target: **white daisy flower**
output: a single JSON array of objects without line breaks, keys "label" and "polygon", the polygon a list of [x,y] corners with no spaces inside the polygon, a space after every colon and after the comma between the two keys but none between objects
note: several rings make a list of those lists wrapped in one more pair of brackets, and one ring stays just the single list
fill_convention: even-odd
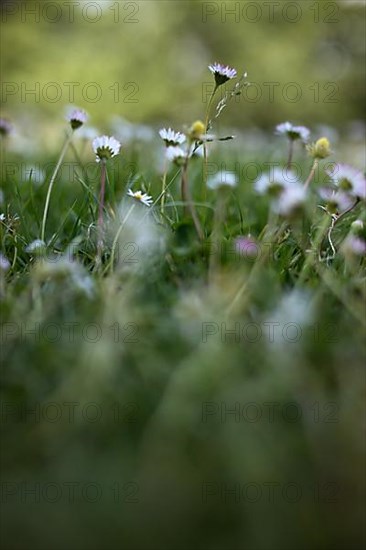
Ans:
[{"label": "white daisy flower", "polygon": [[92,143],[94,152],[96,153],[96,162],[100,162],[102,160],[108,160],[113,157],[119,154],[120,149],[121,145],[119,141],[118,141],[113,137],[104,136],[100,137],[96,137]]},{"label": "white daisy flower", "polygon": [[4,213],[1,213],[0,216],[0,221],[5,221],[6,217]]},{"label": "white daisy flower", "polygon": [[145,205],[149,207],[153,202],[153,198],[145,193],[141,192],[143,191],[139,191],[133,192],[130,188],[128,191],[128,196],[132,197]]},{"label": "white daisy flower", "polygon": [[343,242],[341,248],[342,252],[345,254],[349,253],[353,254],[357,256],[362,256],[366,255],[366,242],[363,238],[350,234],[349,234]]},{"label": "white daisy flower", "polygon": [[307,127],[301,126],[293,126],[291,122],[286,122],[280,124],[276,126],[276,134],[281,135],[286,135],[290,139],[294,141],[296,140],[300,140],[305,144],[309,139],[310,135],[310,131]]},{"label": "white daisy flower", "polygon": [[166,150],[166,157],[168,161],[178,163],[178,164],[183,162],[186,158],[187,154],[183,149],[178,146],[169,146]]},{"label": "white daisy flower", "polygon": [[306,189],[302,186],[297,183],[293,185],[285,187],[278,198],[273,201],[272,206],[273,211],[278,214],[284,216],[290,215],[295,211],[302,206],[306,199]]},{"label": "white daisy flower", "polygon": [[46,246],[45,242],[44,241],[40,239],[37,239],[32,242],[25,248],[26,252],[30,253],[31,254],[39,252],[37,251],[42,251]]},{"label": "white daisy flower", "polygon": [[288,187],[298,183],[297,177],[293,171],[286,169],[273,168],[275,169],[269,173],[263,174],[254,182],[254,188],[257,193],[262,194],[268,194],[275,195],[280,194],[281,191]]},{"label": "white daisy flower", "polygon": [[186,141],[186,137],[183,133],[179,132],[176,132],[170,128],[166,129],[164,128],[159,131],[160,138],[161,137],[165,143],[167,147],[173,146],[177,146],[182,144]]},{"label": "white daisy flower", "polygon": [[332,171],[327,171],[334,184],[341,190],[349,193],[357,198],[365,200],[366,198],[366,180],[364,174],[359,170],[351,166],[344,164],[337,164]]},{"label": "white daisy flower", "polygon": [[85,124],[88,118],[87,112],[83,110],[78,108],[69,108],[68,111],[67,115],[67,119],[70,123],[72,130],[75,130],[79,128],[84,124]]},{"label": "white daisy flower", "polygon": [[234,187],[238,184],[238,180],[237,175],[233,172],[223,170],[218,172],[214,175],[209,178],[207,182],[207,185],[210,189],[215,190],[221,187]]},{"label": "white daisy flower", "polygon": [[208,66],[209,70],[213,73],[215,80],[216,86],[220,86],[229,80],[235,78],[237,75],[237,70],[216,62]]},{"label": "white daisy flower", "polygon": [[10,122],[10,121],[4,118],[0,117],[0,136],[6,137],[9,133],[10,134],[13,128],[13,126]]},{"label": "white daisy flower", "polygon": [[332,214],[345,212],[347,210],[354,204],[354,199],[347,193],[343,191],[339,190],[336,191],[330,188],[320,188],[319,193],[320,197],[326,202],[326,206],[329,213]]},{"label": "white daisy flower", "polygon": [[11,265],[8,259],[7,259],[5,255],[3,255],[0,251],[0,270],[5,272],[9,270]]}]

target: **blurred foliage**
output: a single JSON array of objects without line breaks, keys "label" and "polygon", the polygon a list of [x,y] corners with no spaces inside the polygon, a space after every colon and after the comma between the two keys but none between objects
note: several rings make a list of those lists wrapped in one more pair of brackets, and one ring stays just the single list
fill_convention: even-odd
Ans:
[{"label": "blurred foliage", "polygon": [[[203,115],[207,93],[213,81],[206,65],[216,60],[248,72],[248,80],[254,84],[238,100],[237,106],[223,116],[230,125],[267,127],[286,119],[298,120],[308,125],[321,121],[340,128],[348,119],[362,119],[364,100],[364,27],[362,2],[296,2],[294,7],[288,2],[218,2],[186,1],[86,2],[66,3],[59,0],[59,10],[55,9],[56,2],[15,2],[3,3],[2,54],[2,79],[4,83],[13,82],[20,89],[13,95],[3,95],[2,108],[5,114],[15,118],[33,113],[38,117],[57,117],[65,104],[75,103],[91,112],[95,122],[102,126],[111,115],[118,114],[136,122],[183,124]],[[39,94],[22,96],[21,87],[33,91],[39,84]],[[97,83],[101,96],[94,102],[96,89],[88,83]],[[77,83],[73,98],[67,83]],[[274,83],[272,101],[269,83]],[[59,88],[48,86],[53,81]],[[297,89],[289,84],[296,83]]]}]

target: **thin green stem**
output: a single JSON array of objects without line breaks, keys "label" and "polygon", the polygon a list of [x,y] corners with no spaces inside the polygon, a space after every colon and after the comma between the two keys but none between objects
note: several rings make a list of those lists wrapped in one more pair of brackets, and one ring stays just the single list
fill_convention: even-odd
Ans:
[{"label": "thin green stem", "polygon": [[[207,172],[207,145],[205,141],[203,145],[204,151],[204,162],[203,185],[203,203],[206,199],[206,194]],[[205,133],[209,132],[208,131],[209,122],[211,106],[217,90],[219,85],[215,85],[215,87],[209,99],[206,111],[205,120]]]},{"label": "thin green stem", "polygon": [[46,198],[43,216],[41,234],[41,240],[45,241],[45,230],[50,201],[51,194],[57,175],[65,155],[68,147],[72,139],[73,134],[69,134],[66,139],[59,158],[54,171],[51,178]]},{"label": "thin green stem", "polygon": [[311,250],[307,256],[298,280],[297,284],[300,285],[303,283],[311,267],[316,264],[322,242],[329,230],[329,224],[331,219],[329,216],[325,216],[315,236]]},{"label": "thin green stem", "polygon": [[304,185],[304,188],[307,189],[314,177],[319,164],[319,159],[315,157],[312,168],[306,181]]},{"label": "thin green stem", "polygon": [[114,266],[115,252],[118,240],[121,233],[129,217],[135,206],[135,204],[132,204],[132,205],[127,213],[118,230],[113,241],[111,253],[110,268],[112,273],[114,270]]}]

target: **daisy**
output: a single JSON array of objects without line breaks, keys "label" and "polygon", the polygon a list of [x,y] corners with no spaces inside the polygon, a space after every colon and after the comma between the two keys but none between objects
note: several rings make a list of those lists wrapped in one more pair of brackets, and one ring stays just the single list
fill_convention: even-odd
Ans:
[{"label": "daisy", "polygon": [[351,166],[344,164],[337,164],[332,171],[326,171],[336,186],[342,191],[347,192],[356,197],[365,200],[366,198],[366,180],[362,172]]},{"label": "daisy", "polygon": [[307,142],[310,136],[310,130],[303,126],[293,126],[291,122],[286,122],[280,124],[276,126],[276,134],[281,135],[286,135],[291,141],[300,140],[304,143]]},{"label": "daisy", "polygon": [[138,191],[134,192],[130,189],[128,191],[128,196],[132,197],[138,201],[149,207],[153,202],[153,198],[145,193],[142,193],[142,191]]},{"label": "daisy", "polygon": [[214,63],[208,66],[209,70],[213,73],[217,87],[234,78],[237,76],[237,71],[234,69],[219,63]]},{"label": "daisy", "polygon": [[87,114],[84,110],[77,108],[70,110],[66,117],[67,119],[70,123],[72,130],[76,130],[84,124],[85,124],[88,118]]},{"label": "daisy", "polygon": [[362,256],[366,255],[366,241],[362,238],[349,234],[343,242],[341,249],[345,254],[349,253],[353,254],[357,256]]},{"label": "daisy", "polygon": [[108,160],[113,157],[119,154],[120,149],[121,145],[119,141],[118,141],[113,137],[104,136],[100,137],[96,137],[92,143],[94,152],[96,153],[96,162],[100,162],[102,160]]},{"label": "daisy", "polygon": [[207,185],[210,189],[215,190],[221,187],[235,187],[238,183],[238,178],[234,172],[224,171],[222,170],[217,173],[209,178],[207,182]]},{"label": "daisy", "polygon": [[173,162],[180,164],[186,160],[187,154],[183,149],[178,146],[169,146],[166,150],[166,157],[168,161]]},{"label": "daisy", "polygon": [[8,259],[0,252],[0,270],[5,272],[9,270],[11,265]]},{"label": "daisy", "polygon": [[354,199],[347,193],[343,191],[339,190],[336,191],[330,188],[319,188],[319,194],[322,199],[326,201],[326,207],[327,211],[331,214],[341,213],[347,211],[354,203]]},{"label": "daisy", "polygon": [[286,188],[297,183],[298,183],[297,176],[290,170],[286,170],[275,168],[270,173],[261,175],[254,183],[254,188],[257,193],[262,194],[278,195]]},{"label": "daisy", "polygon": [[35,252],[42,251],[46,246],[45,242],[44,241],[40,239],[37,239],[32,242],[25,248],[26,252],[27,252],[31,254]]},{"label": "daisy", "polygon": [[235,248],[239,255],[248,258],[257,258],[259,251],[259,245],[253,237],[250,234],[246,236],[240,236],[235,239]]},{"label": "daisy", "polygon": [[0,136],[6,137],[9,133],[10,134],[13,128],[13,127],[9,120],[6,119],[1,117],[0,120]]},{"label": "daisy", "polygon": [[186,137],[183,133],[179,132],[176,132],[170,128],[166,129],[164,128],[159,131],[160,138],[161,137],[165,143],[167,147],[173,146],[177,146],[182,144],[186,141]]},{"label": "daisy", "polygon": [[296,211],[302,206],[306,199],[306,189],[302,186],[297,183],[283,189],[279,196],[272,204],[272,208],[274,212],[280,215],[284,216],[288,216],[292,214]]}]

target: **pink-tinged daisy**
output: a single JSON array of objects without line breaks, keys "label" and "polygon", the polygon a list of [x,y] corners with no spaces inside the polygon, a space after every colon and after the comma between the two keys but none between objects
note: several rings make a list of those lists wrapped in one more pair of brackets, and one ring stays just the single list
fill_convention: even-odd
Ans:
[{"label": "pink-tinged daisy", "polygon": [[10,269],[11,265],[9,261],[6,256],[4,256],[0,251],[0,270],[4,272],[8,271]]},{"label": "pink-tinged daisy", "polygon": [[67,115],[67,119],[70,123],[72,130],[75,130],[79,128],[84,124],[87,122],[88,117],[87,113],[84,110],[77,108],[73,109],[71,109]]},{"label": "pink-tinged daisy", "polygon": [[285,217],[289,216],[302,207],[306,199],[306,190],[303,185],[295,184],[293,186],[289,186],[284,189],[277,199],[273,202],[272,207],[273,211],[278,214]]},{"label": "pink-tinged daisy", "polygon": [[343,191],[339,190],[336,191],[330,188],[320,188],[319,193],[320,197],[326,202],[326,207],[327,211],[331,214],[339,214],[348,210],[354,203],[354,199],[347,193]]},{"label": "pink-tinged daisy", "polygon": [[276,134],[281,135],[286,135],[291,141],[300,140],[305,144],[309,139],[310,135],[310,131],[307,127],[301,126],[294,126],[291,122],[286,122],[280,124],[276,126]]},{"label": "pink-tinged daisy", "polygon": [[139,191],[133,192],[130,188],[128,191],[128,196],[129,196],[149,207],[153,202],[153,198],[145,193],[141,192],[143,191]]},{"label": "pink-tinged daisy", "polygon": [[341,191],[346,192],[359,199],[366,200],[366,180],[364,174],[359,170],[351,166],[344,164],[336,164],[331,172],[329,169],[327,172],[333,182]]},{"label": "pink-tinged daisy", "polygon": [[362,256],[366,255],[366,242],[363,238],[355,236],[356,235],[349,234],[343,242],[341,248],[342,252],[345,254],[350,254],[358,256]]},{"label": "pink-tinged daisy", "polygon": [[170,128],[166,129],[164,128],[159,131],[160,138],[161,137],[165,143],[167,147],[174,146],[178,146],[182,144],[186,141],[186,137],[183,133],[179,132],[176,132],[172,129]]},{"label": "pink-tinged daisy", "polygon": [[118,141],[113,137],[103,136],[101,137],[96,137],[92,143],[94,152],[96,153],[96,162],[105,161],[119,154],[120,149],[121,145],[119,141]]},{"label": "pink-tinged daisy", "polygon": [[259,255],[260,251],[260,246],[253,237],[249,234],[248,236],[240,236],[236,238],[235,243],[235,250],[239,253],[241,257],[248,258],[255,258]]},{"label": "pink-tinged daisy", "polygon": [[9,120],[5,118],[0,117],[0,136],[1,136],[5,137],[10,134],[13,128],[13,126]]},{"label": "pink-tinged daisy", "polygon": [[208,66],[209,70],[213,73],[215,80],[216,86],[220,86],[231,79],[236,78],[238,72],[234,69],[216,62]]}]

